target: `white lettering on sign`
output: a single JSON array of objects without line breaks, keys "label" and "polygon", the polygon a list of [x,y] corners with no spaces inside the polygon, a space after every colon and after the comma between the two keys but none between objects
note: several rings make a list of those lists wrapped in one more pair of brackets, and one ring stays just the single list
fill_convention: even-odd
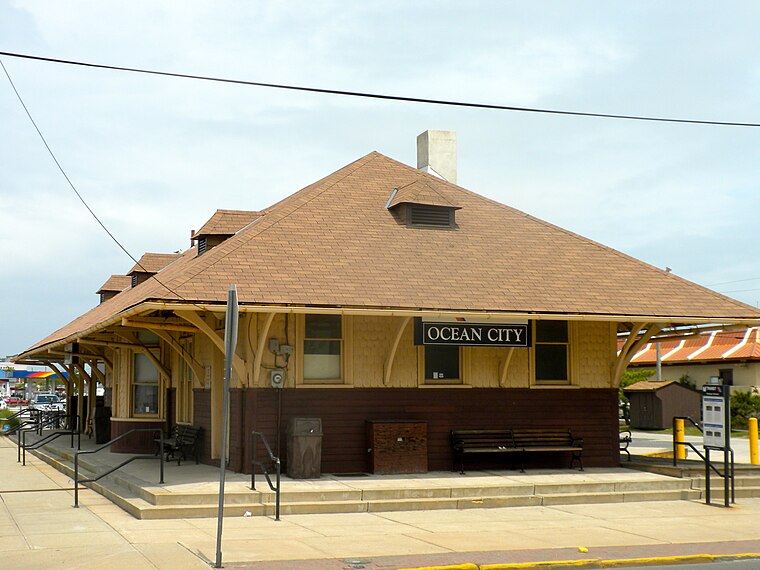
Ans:
[{"label": "white lettering on sign", "polygon": [[527,325],[484,324],[464,323],[423,323],[422,344],[439,344],[485,346],[528,346]]}]

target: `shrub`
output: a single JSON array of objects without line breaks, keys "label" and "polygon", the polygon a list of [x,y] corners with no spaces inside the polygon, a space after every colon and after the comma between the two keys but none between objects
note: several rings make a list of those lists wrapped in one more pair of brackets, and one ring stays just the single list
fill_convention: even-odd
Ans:
[{"label": "shrub", "polygon": [[731,421],[733,429],[747,429],[747,420],[751,417],[757,417],[760,413],[760,396],[747,391],[736,391],[731,394]]},{"label": "shrub", "polygon": [[15,412],[11,410],[7,409],[2,409],[0,412],[0,434],[6,431],[8,431],[14,428],[20,424],[20,419],[16,417],[9,420],[7,418],[13,415]]}]

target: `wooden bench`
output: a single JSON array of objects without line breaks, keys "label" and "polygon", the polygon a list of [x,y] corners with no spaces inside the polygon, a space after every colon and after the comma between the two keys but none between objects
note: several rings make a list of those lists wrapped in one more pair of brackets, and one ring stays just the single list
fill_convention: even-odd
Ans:
[{"label": "wooden bench", "polygon": [[[181,460],[186,459],[190,456],[194,457],[197,465],[199,462],[198,445],[202,428],[195,426],[184,424],[176,424],[172,430],[170,436],[163,441],[163,448],[161,452],[166,454],[167,461],[176,457],[178,466],[181,464]],[[156,445],[160,445],[160,439],[155,439]]]},{"label": "wooden bench", "polygon": [[512,429],[512,434],[515,447],[520,450],[521,472],[524,472],[524,459],[527,453],[571,453],[570,469],[578,460],[580,470],[583,471],[581,454],[583,450],[583,440],[579,438],[574,438],[569,429],[528,428]]},{"label": "wooden bench", "polygon": [[620,432],[619,437],[619,448],[621,452],[627,453],[628,457],[628,461],[631,461],[631,455],[628,447],[632,441],[632,434],[630,430],[625,430]]},{"label": "wooden bench", "polygon": [[451,432],[452,443],[454,452],[454,458],[452,471],[456,470],[457,459],[459,459],[461,474],[464,474],[464,458],[465,454],[479,453],[514,453],[520,451],[515,447],[512,430],[508,429],[501,429],[499,430],[455,430]]}]

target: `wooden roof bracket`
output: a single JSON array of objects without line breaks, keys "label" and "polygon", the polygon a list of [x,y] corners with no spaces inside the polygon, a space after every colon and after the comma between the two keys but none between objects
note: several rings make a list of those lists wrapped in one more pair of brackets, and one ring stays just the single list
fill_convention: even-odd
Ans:
[{"label": "wooden roof bracket", "polygon": [[191,369],[199,382],[200,385],[205,388],[205,377],[204,370],[201,364],[185,350],[179,342],[168,332],[162,330],[147,328],[150,330],[160,338],[165,341],[167,345],[181,357]]},{"label": "wooden roof bracket", "polygon": [[500,387],[507,387],[507,375],[510,363],[513,356],[514,351],[514,347],[510,347],[508,350],[504,360],[501,367],[500,376],[500,381],[499,383]]},{"label": "wooden roof bracket", "polygon": [[[613,374],[612,381],[612,386],[618,386],[621,377],[634,355],[647,343],[649,342],[650,338],[660,332],[664,325],[657,323],[639,324],[637,323],[630,332],[629,336],[617,357]],[[646,327],[646,332],[637,337],[640,331]]]},{"label": "wooden roof bracket", "polygon": [[267,315],[262,328],[259,334],[257,346],[257,350],[254,357],[253,374],[252,382],[254,387],[258,387],[259,383],[260,371],[263,359],[263,355],[269,331],[276,313],[272,312],[265,315]]},{"label": "wooden roof bracket", "polygon": [[406,328],[411,320],[411,316],[408,316],[403,318],[397,330],[395,338],[387,357],[384,366],[384,385],[389,387],[390,383],[392,369],[398,347],[401,339]]},{"label": "wooden roof bracket", "polygon": [[[195,326],[208,337],[220,352],[224,355],[224,341],[201,317],[197,312],[193,311],[175,311],[175,314]],[[245,364],[242,358],[235,353],[233,356],[233,368],[241,383],[246,377]]]}]

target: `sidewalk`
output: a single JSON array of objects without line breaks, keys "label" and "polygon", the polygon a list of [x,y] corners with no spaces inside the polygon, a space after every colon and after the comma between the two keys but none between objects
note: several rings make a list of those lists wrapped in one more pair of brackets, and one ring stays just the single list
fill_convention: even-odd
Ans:
[{"label": "sidewalk", "polygon": [[[223,560],[226,568],[276,569],[363,569],[370,570],[466,563],[488,564],[550,560],[632,558],[702,553],[731,554],[760,551],[760,499],[742,499],[735,508],[725,509],[697,502],[683,501],[479,509],[340,514],[286,515],[280,523],[266,517],[234,517],[224,519]],[[34,568],[184,569],[208,568],[216,549],[216,519],[136,520],[99,495],[86,489],[80,492],[81,508],[74,510],[70,480],[29,454],[26,468],[16,462],[16,450],[10,441],[0,437],[0,559],[5,567]]]}]

